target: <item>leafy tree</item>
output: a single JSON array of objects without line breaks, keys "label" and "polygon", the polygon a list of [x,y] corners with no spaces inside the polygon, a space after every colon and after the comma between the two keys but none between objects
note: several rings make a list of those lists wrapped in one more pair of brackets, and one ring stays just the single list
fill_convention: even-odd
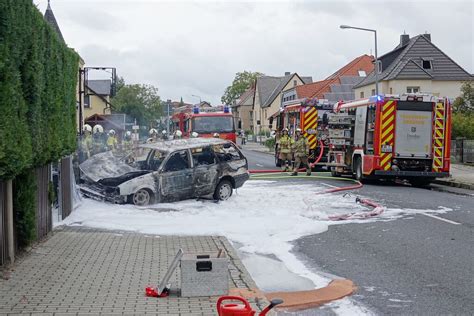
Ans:
[{"label": "leafy tree", "polygon": [[235,77],[231,85],[226,88],[224,94],[221,98],[221,102],[224,104],[232,104],[236,100],[237,100],[239,96],[252,86],[256,79],[263,74],[259,72],[255,72],[245,71],[236,73]]},{"label": "leafy tree", "polygon": [[456,99],[453,104],[452,129],[452,138],[464,137],[468,139],[474,139],[474,89],[473,82],[471,81],[469,82],[465,82],[461,87],[461,96]]},{"label": "leafy tree", "polygon": [[466,113],[467,112],[474,112],[474,82],[472,81],[465,81],[461,87],[461,96],[457,98],[456,99],[453,104],[453,111]]},{"label": "leafy tree", "polygon": [[125,81],[123,77],[119,76],[120,77],[117,77],[116,81],[116,85],[115,89],[116,89],[115,93],[117,94],[120,90],[122,88],[125,86]]},{"label": "leafy tree", "polygon": [[139,125],[154,126],[157,119],[162,116],[162,103],[158,93],[158,88],[151,85],[139,84],[125,84],[118,92],[116,96],[112,99],[112,103],[115,107],[115,111],[127,114],[136,119]]}]

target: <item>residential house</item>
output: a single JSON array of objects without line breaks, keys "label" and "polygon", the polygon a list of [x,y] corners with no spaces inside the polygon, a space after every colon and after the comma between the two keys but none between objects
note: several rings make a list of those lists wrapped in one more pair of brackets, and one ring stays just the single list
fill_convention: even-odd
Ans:
[{"label": "residential house", "polygon": [[84,99],[84,115],[86,122],[89,117],[95,114],[103,115],[104,114],[111,114],[112,106],[110,102],[111,88],[111,81],[108,79],[104,80],[87,80],[85,89],[86,91]]},{"label": "residential house", "polygon": [[[400,36],[400,43],[391,51],[379,57],[381,64],[381,69],[379,69],[379,94],[393,94],[414,93],[418,92],[431,93],[437,96],[445,96],[450,98],[454,98],[460,95],[460,88],[463,82],[473,80],[474,77],[455,62],[432,42],[430,34],[421,34],[410,38],[408,34],[404,34]],[[362,98],[370,96],[375,94],[375,73],[373,72],[354,87],[355,93],[357,97]]]},{"label": "residential house", "polygon": [[242,129],[246,131],[249,130],[253,130],[253,119],[251,116],[252,112],[252,108],[254,101],[255,89],[255,85],[244,92],[231,106],[232,113],[235,121],[235,125],[238,130]]},{"label": "residential house", "polygon": [[301,77],[296,73],[286,72],[284,76],[277,77],[273,76],[261,76],[257,78],[253,105],[251,114],[253,121],[253,132],[256,134],[263,131],[268,131],[274,127],[270,123],[270,119],[273,114],[279,111],[281,102],[281,92],[287,90],[291,87],[294,87],[312,82],[312,77]]}]

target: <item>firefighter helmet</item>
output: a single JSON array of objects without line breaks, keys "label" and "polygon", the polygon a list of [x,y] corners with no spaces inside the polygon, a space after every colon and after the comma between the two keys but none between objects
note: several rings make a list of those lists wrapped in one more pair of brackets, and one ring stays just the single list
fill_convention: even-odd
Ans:
[{"label": "firefighter helmet", "polygon": [[108,134],[113,136],[113,134],[114,136],[116,132],[114,131],[116,130],[111,129],[112,130],[109,130]]},{"label": "firefighter helmet", "polygon": [[162,132],[163,135],[166,135],[167,133],[166,129],[165,131],[164,129]]},{"label": "firefighter helmet", "polygon": [[198,133],[196,132],[192,132],[191,137],[193,138],[197,138],[198,137]]},{"label": "firefighter helmet", "polygon": [[158,134],[157,130],[153,128],[152,127],[149,131],[149,135],[154,135]]},{"label": "firefighter helmet", "polygon": [[85,124],[83,127],[83,131],[86,132],[90,132],[88,133],[92,132],[92,128],[89,124]]},{"label": "firefighter helmet", "polygon": [[131,137],[131,131],[126,131],[125,136],[127,137]]},{"label": "firefighter helmet", "polygon": [[103,128],[100,124],[96,124],[93,128],[93,132],[94,134],[99,133],[103,133],[104,129]]},{"label": "firefighter helmet", "polygon": [[175,136],[180,137],[182,136],[182,132],[179,130],[178,129],[175,133]]},{"label": "firefighter helmet", "polygon": [[284,128],[283,127],[282,132],[288,132],[288,128]]},{"label": "firefighter helmet", "polygon": [[300,132],[301,133],[302,132],[301,128],[297,128],[296,131],[296,132]]}]

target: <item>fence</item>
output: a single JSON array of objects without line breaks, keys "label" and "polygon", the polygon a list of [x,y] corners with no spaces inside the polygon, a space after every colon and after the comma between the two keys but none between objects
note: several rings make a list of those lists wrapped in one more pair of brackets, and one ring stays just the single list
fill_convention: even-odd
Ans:
[{"label": "fence", "polygon": [[474,140],[456,139],[457,140],[452,140],[451,145],[451,161],[455,163],[474,163]]}]

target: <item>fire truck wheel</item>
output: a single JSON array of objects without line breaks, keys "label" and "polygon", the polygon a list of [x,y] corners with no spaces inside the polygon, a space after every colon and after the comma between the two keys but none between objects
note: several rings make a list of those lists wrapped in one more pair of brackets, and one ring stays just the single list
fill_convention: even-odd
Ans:
[{"label": "fire truck wheel", "polygon": [[363,181],[364,180],[364,176],[362,170],[362,164],[360,156],[355,159],[355,179],[359,181]]},{"label": "fire truck wheel", "polygon": [[215,190],[214,197],[215,200],[218,200],[223,201],[228,199],[232,196],[233,190],[232,183],[228,180],[221,180],[217,186]]}]

